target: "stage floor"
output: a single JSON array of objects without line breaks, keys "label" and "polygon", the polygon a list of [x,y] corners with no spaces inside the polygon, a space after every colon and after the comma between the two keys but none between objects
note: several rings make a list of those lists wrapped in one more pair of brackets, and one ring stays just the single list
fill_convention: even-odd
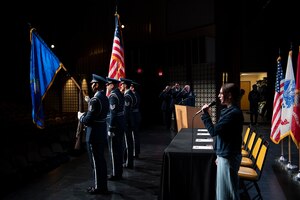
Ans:
[{"label": "stage floor", "polygon": [[[4,197],[5,200],[11,200],[52,199],[62,199],[66,200],[71,199],[107,199],[121,200],[125,199],[132,200],[154,200],[158,199],[160,186],[161,170],[164,149],[166,148],[176,133],[165,129],[164,126],[158,126],[142,128],[141,133],[141,151],[140,158],[136,160],[134,169],[124,169],[124,179],[120,181],[109,181],[108,186],[113,194],[106,196],[101,195],[93,196],[89,195],[84,191],[91,185],[90,166],[85,152],[76,156],[72,156],[69,161],[50,171],[32,180],[29,180],[21,186],[15,188]],[[276,145],[270,141],[270,148],[263,174],[259,183],[260,188],[264,199],[280,200],[287,199],[300,199],[295,189],[296,187],[300,191],[299,185],[288,182],[294,185],[288,185],[287,181],[293,172],[289,171],[288,175],[285,170],[279,170],[273,166],[278,166],[277,161],[281,153],[281,145]],[[255,127],[258,133],[263,135],[269,140],[270,126],[268,123],[262,122]],[[298,165],[298,151],[292,143],[292,163]],[[284,147],[285,157],[288,158],[288,144],[285,140]],[[253,187],[249,194],[250,196],[254,195],[255,191]],[[248,125],[247,122],[244,126],[245,130]],[[242,199],[246,199],[243,195]]]}]

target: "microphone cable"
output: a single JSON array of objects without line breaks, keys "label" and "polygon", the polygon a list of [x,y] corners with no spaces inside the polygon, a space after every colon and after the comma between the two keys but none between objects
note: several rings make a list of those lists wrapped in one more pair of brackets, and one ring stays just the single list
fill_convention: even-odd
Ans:
[{"label": "microphone cable", "polygon": [[190,184],[189,188],[191,188],[190,196],[191,195],[192,197],[193,193],[193,177],[194,179],[193,172],[193,167],[194,169],[193,165],[194,147],[193,149],[194,137],[194,120],[197,115],[198,114],[195,114],[192,119],[192,134],[191,139],[192,137],[191,144],[191,153],[190,168],[191,175],[190,176]]},{"label": "microphone cable", "polygon": [[[192,119],[192,134],[191,139],[192,137],[191,146],[191,157],[190,166],[191,164],[190,169],[191,173],[190,180],[190,187],[188,188],[191,188],[191,193],[189,194],[193,195],[193,186],[192,188],[193,182],[193,164],[194,150],[193,146],[194,140],[194,120],[196,116],[202,112],[203,112],[201,108],[199,111],[195,113]],[[212,102],[208,104],[208,107],[212,107],[212,106],[216,105],[216,101],[212,101]],[[197,135],[197,132],[196,133]]]}]

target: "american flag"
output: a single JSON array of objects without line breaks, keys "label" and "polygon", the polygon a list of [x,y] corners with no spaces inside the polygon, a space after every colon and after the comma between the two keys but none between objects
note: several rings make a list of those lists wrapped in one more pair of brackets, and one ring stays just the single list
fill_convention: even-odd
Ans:
[{"label": "american flag", "polygon": [[108,77],[111,78],[117,79],[121,78],[125,78],[125,71],[124,52],[124,47],[123,43],[122,34],[120,27],[119,15],[116,12],[115,17],[115,29],[113,43],[111,56],[109,70]]},{"label": "american flag", "polygon": [[294,142],[299,149],[300,139],[300,100],[300,46],[299,49],[297,62],[296,81],[296,86],[293,111],[292,117],[291,136]]},{"label": "american flag", "polygon": [[277,70],[275,88],[275,92],[273,104],[273,112],[272,116],[271,133],[270,138],[274,143],[278,144],[281,138],[280,126],[281,120],[281,108],[283,99],[282,98],[284,85],[283,72],[281,64],[281,57],[279,56],[277,60]]}]

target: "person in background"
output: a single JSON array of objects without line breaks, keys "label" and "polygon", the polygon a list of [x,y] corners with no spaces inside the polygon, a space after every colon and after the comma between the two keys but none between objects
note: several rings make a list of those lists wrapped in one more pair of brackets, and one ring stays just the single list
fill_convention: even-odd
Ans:
[{"label": "person in background", "polygon": [[171,129],[172,115],[171,102],[172,98],[171,87],[168,85],[166,85],[164,89],[159,95],[159,97],[162,101],[161,105],[161,109],[163,114],[163,120],[165,126],[166,124],[166,129],[169,130]]},{"label": "person in background", "polygon": [[106,80],[102,77],[92,73],[92,77],[91,86],[92,90],[95,94],[88,102],[88,111],[84,113],[79,111],[78,114],[78,118],[86,127],[86,143],[87,151],[93,172],[94,181],[94,185],[88,188],[87,192],[91,194],[109,194],[107,183],[107,165],[104,153],[105,149],[107,145],[107,128],[106,119],[109,108],[108,98],[106,96],[105,92],[101,89],[100,84],[102,83],[106,84]]},{"label": "person in background", "polygon": [[112,78],[106,77],[107,81],[106,86],[107,91],[109,94],[108,98],[109,102],[109,110],[107,118],[108,130],[109,152],[111,160],[112,172],[108,179],[112,181],[121,180],[123,173],[123,157],[124,151],[123,147],[124,135],[125,122],[124,111],[124,96],[121,92],[118,87],[120,81]]},{"label": "person in background", "polygon": [[172,95],[170,106],[174,120],[173,127],[173,131],[177,132],[177,121],[176,116],[175,105],[180,103],[181,100],[180,95],[177,95],[181,92],[181,88],[179,84],[179,83],[176,82],[174,85],[173,87],[172,85],[171,92],[171,97]]},{"label": "person in background", "polygon": [[133,148],[134,144],[133,137],[134,121],[133,110],[133,106],[136,104],[135,100],[136,100],[134,95],[132,91],[130,88],[132,81],[133,80],[122,78],[120,78],[121,84],[121,92],[123,92],[125,100],[124,112],[125,118],[125,141],[124,160],[124,164],[123,166],[130,169],[133,169],[134,165]]},{"label": "person in background", "polygon": [[238,172],[240,165],[242,156],[241,155],[242,136],[243,128],[243,123],[244,121],[243,114],[239,106],[241,96],[239,87],[233,83],[225,83],[221,88],[218,97],[222,106],[224,107],[221,111],[220,116],[216,124],[213,124],[211,117],[209,113],[209,105],[205,104],[202,108],[201,119],[208,131],[212,137],[216,137],[215,142],[214,148],[217,156],[216,162],[217,166],[216,187],[216,200],[222,200],[226,199],[237,200],[239,199],[239,179]]},{"label": "person in background", "polygon": [[191,90],[190,85],[185,85],[181,92],[179,93],[177,98],[182,100],[178,103],[181,105],[183,105],[195,107],[195,95],[193,91]]},{"label": "person in background", "polygon": [[241,95],[241,99],[244,95],[245,93],[245,90],[241,88],[240,91]]},{"label": "person in background", "polygon": [[260,94],[257,88],[257,86],[255,83],[253,86],[252,84],[252,89],[249,93],[248,95],[248,99],[250,104],[250,117],[251,125],[256,125],[257,123],[258,115],[258,111],[260,98]]},{"label": "person in background", "polygon": [[140,95],[136,89],[139,85],[139,84],[133,81],[132,82],[130,88],[131,89],[133,93],[135,98],[135,102],[136,102],[133,106],[133,121],[134,119],[133,128],[133,135],[134,147],[133,151],[134,157],[135,159],[139,159],[140,149],[140,138],[139,131],[141,122],[141,118],[140,107],[141,99]]}]

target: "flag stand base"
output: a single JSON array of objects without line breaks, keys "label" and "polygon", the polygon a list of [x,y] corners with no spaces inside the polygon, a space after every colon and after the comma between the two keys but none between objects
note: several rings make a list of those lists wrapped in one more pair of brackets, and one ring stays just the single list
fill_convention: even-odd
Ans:
[{"label": "flag stand base", "polygon": [[299,182],[300,181],[300,170],[296,176],[296,178]]},{"label": "flag stand base", "polygon": [[295,165],[293,165],[289,162],[286,167],[288,168],[286,169],[293,170],[297,168],[299,167]]},{"label": "flag stand base", "polygon": [[280,162],[284,162],[288,160],[287,159],[286,160],[282,154],[279,159]]}]

